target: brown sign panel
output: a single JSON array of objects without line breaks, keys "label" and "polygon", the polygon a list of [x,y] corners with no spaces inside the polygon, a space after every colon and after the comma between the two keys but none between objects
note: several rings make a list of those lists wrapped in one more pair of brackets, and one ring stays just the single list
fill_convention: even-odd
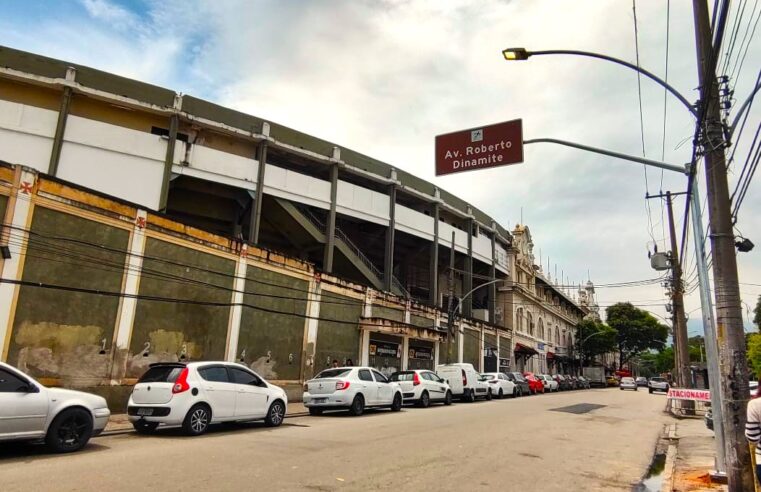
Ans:
[{"label": "brown sign panel", "polygon": [[474,128],[437,136],[435,140],[436,166],[436,176],[471,170],[495,167],[523,162],[522,120],[519,119],[492,125]]}]

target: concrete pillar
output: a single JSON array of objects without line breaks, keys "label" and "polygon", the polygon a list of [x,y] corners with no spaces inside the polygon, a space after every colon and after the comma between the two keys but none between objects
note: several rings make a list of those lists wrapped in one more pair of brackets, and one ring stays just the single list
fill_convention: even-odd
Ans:
[{"label": "concrete pillar", "polygon": [[457,362],[461,363],[463,362],[464,346],[465,329],[463,325],[462,320],[456,324],[458,330],[457,337],[458,352],[457,355]]},{"label": "concrete pillar", "polygon": [[166,211],[168,200],[168,196],[171,178],[172,167],[174,158],[174,154],[179,122],[179,117],[176,113],[169,117],[169,132],[165,157],[164,166],[161,189],[160,193],[159,208],[160,211]]},{"label": "concrete pillar", "polygon": [[375,291],[367,287],[366,290],[365,297],[363,307],[363,318],[372,318],[372,307],[375,295]]},{"label": "concrete pillar", "polygon": [[[25,256],[21,254],[26,248],[28,237],[27,231],[31,223],[33,207],[31,202],[37,175],[30,170],[19,166],[16,170],[13,189],[8,201],[4,223],[8,227],[4,227],[2,233],[2,245],[9,248],[10,258],[2,260],[1,277],[7,281],[16,281],[21,280],[24,261]],[[13,325],[19,285],[3,281],[0,285],[0,360],[6,361],[10,343],[11,329]]]},{"label": "concrete pillar", "polygon": [[307,304],[307,312],[305,344],[305,353],[303,358],[302,375],[302,380],[307,380],[314,376],[315,360],[319,321],[321,301],[321,285],[318,276],[311,278],[309,285],[309,298]]},{"label": "concrete pillar", "polygon": [[411,302],[409,299],[405,302],[404,323],[409,324],[411,323]]},{"label": "concrete pillar", "polygon": [[[489,287],[488,310],[489,322],[495,325],[495,311],[497,295],[497,283],[492,283]],[[492,260],[490,268],[490,276],[492,280],[496,279],[496,235],[497,237],[496,223],[492,222],[492,227],[493,231],[491,239],[491,252]]]},{"label": "concrete pillar", "polygon": [[137,301],[135,297],[139,292],[139,283],[142,271],[143,258],[146,242],[145,229],[147,225],[147,211],[138,209],[135,217],[134,224],[129,243],[122,292],[124,296],[120,298],[120,302],[114,336],[114,348],[112,358],[111,375],[112,383],[116,384],[125,376],[127,359],[129,355],[129,349],[134,321]]},{"label": "concrete pillar", "polygon": [[364,329],[361,331],[360,344],[360,366],[369,366],[369,352],[370,334],[369,330]]},{"label": "concrete pillar", "polygon": [[[396,189],[396,185],[394,184],[389,187],[389,224],[386,233],[386,238],[384,260],[384,290],[391,291],[393,274],[394,258],[395,224]],[[395,177],[395,171],[392,171],[393,176]]]},{"label": "concrete pillar", "polygon": [[438,341],[434,343],[434,371],[439,364],[440,356],[440,347],[441,343],[442,342]]},{"label": "concrete pillar", "polygon": [[[266,171],[267,151],[267,141],[261,141],[257,151],[258,152],[257,161],[258,159],[257,179],[255,195],[252,199],[252,207],[249,228],[249,244],[254,245],[258,245],[261,220],[262,205],[264,193],[263,191]],[[269,131],[269,125],[265,121],[264,125],[268,135]]]},{"label": "concrete pillar", "polygon": [[338,171],[338,163],[331,164],[330,174],[331,188],[330,203],[330,207],[327,220],[325,235],[325,241],[323,263],[323,270],[328,273],[331,273],[333,268],[333,259],[335,239],[336,201],[337,203]]},{"label": "concrete pillar", "polygon": [[[474,220],[471,218],[467,220],[467,255],[465,259],[463,295],[468,292],[473,288],[473,234]],[[465,317],[472,317],[472,295],[463,300],[462,312]]]},{"label": "concrete pillar", "polygon": [[432,207],[432,214],[434,222],[433,232],[434,236],[431,244],[429,270],[429,303],[434,306],[438,306],[439,301],[438,294],[438,256],[440,209],[440,203],[434,203]]},{"label": "concrete pillar", "polygon": [[[56,128],[54,135],[52,148],[48,171],[51,176],[56,176],[58,169],[65,131],[73,91],[71,87],[67,86],[63,90],[61,104],[59,110]],[[74,82],[76,75],[76,70],[72,67],[67,67],[66,80]]]},{"label": "concrete pillar", "polygon": [[479,339],[479,352],[480,350],[479,367],[476,369],[480,372],[484,372],[485,345],[484,329],[482,325],[480,332]]},{"label": "concrete pillar", "polygon": [[231,301],[232,305],[230,310],[227,335],[226,348],[226,360],[230,362],[236,361],[238,357],[239,334],[243,307],[247,270],[247,245],[243,244],[236,266],[232,297]]},{"label": "concrete pillar", "polygon": [[409,336],[404,336],[402,340],[402,370],[407,370],[409,361]]},{"label": "concrete pillar", "polygon": [[500,332],[496,332],[496,354],[497,358],[496,363],[497,367],[496,368],[497,372],[500,372],[500,358],[501,360],[500,343],[501,337],[499,333]]}]

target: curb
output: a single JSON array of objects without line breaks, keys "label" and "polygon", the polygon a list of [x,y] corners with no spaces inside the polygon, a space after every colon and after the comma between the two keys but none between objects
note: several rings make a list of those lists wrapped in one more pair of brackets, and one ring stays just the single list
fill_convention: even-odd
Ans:
[{"label": "curb", "polygon": [[673,489],[677,454],[678,438],[676,432],[677,423],[668,425],[668,430],[666,438],[669,440],[669,444],[666,457],[663,475],[663,482],[661,488],[661,492],[671,492]]},{"label": "curb", "polygon": [[[123,429],[117,429],[109,431],[104,431],[94,438],[115,436],[124,434],[135,433],[135,430],[130,426]],[[286,415],[284,419],[300,417],[309,416],[309,412],[299,412]]]}]

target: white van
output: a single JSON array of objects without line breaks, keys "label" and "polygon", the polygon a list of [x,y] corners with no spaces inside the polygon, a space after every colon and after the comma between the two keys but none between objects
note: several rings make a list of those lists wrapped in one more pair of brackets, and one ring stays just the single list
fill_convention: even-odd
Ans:
[{"label": "white van", "polygon": [[474,368],[472,364],[468,363],[452,363],[452,364],[437,365],[436,374],[447,381],[450,387],[453,396],[467,402],[471,402],[478,398],[483,398],[490,400],[492,396],[488,383],[481,381],[482,377]]}]

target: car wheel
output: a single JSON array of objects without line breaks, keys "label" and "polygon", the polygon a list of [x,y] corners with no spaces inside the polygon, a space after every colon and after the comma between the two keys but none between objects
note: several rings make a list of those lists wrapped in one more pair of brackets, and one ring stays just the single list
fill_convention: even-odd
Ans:
[{"label": "car wheel", "polygon": [[135,431],[139,434],[150,434],[154,432],[160,424],[157,422],[151,422],[143,420],[139,420],[133,423],[133,427]]},{"label": "car wheel", "polygon": [[451,391],[447,390],[446,395],[444,400],[444,404],[447,405],[447,406],[452,404],[452,400],[453,400]]},{"label": "car wheel", "polygon": [[196,404],[188,412],[183,422],[182,426],[185,433],[192,436],[197,436],[206,432],[211,420],[211,410],[206,404]]},{"label": "car wheel", "polygon": [[285,414],[285,406],[283,402],[279,400],[275,400],[271,405],[265,419],[265,424],[270,427],[276,427],[282,424]]},{"label": "car wheel", "polygon": [[497,398],[499,399],[503,399],[504,398],[504,394],[502,389],[500,387]]},{"label": "car wheel", "polygon": [[475,401],[475,397],[472,389],[466,389],[463,398],[464,401],[469,403]]},{"label": "car wheel", "polygon": [[650,389],[649,387],[648,391],[651,395],[653,393],[653,389],[651,387]]},{"label": "car wheel", "polygon": [[419,406],[423,408],[427,408],[430,404],[430,399],[429,395],[427,391],[423,391],[419,402]]},{"label": "car wheel", "polygon": [[361,394],[357,394],[352,402],[350,409],[351,415],[356,416],[360,416],[364,412],[365,402],[364,398]]},{"label": "car wheel", "polygon": [[63,453],[77,451],[86,445],[92,435],[93,427],[93,421],[89,411],[82,408],[71,408],[63,411],[54,419],[48,430],[45,440],[46,444],[51,451],[58,453]]},{"label": "car wheel", "polygon": [[397,412],[401,410],[402,408],[403,401],[402,396],[400,393],[396,393],[393,399],[393,401],[390,407],[391,411],[393,412]]},{"label": "car wheel", "polygon": [[309,407],[309,414],[312,416],[317,416],[322,415],[324,409],[311,407],[310,409]]},{"label": "car wheel", "polygon": [[486,398],[484,398],[488,401],[492,400],[493,396],[492,395],[491,389],[490,388],[487,392]]}]

